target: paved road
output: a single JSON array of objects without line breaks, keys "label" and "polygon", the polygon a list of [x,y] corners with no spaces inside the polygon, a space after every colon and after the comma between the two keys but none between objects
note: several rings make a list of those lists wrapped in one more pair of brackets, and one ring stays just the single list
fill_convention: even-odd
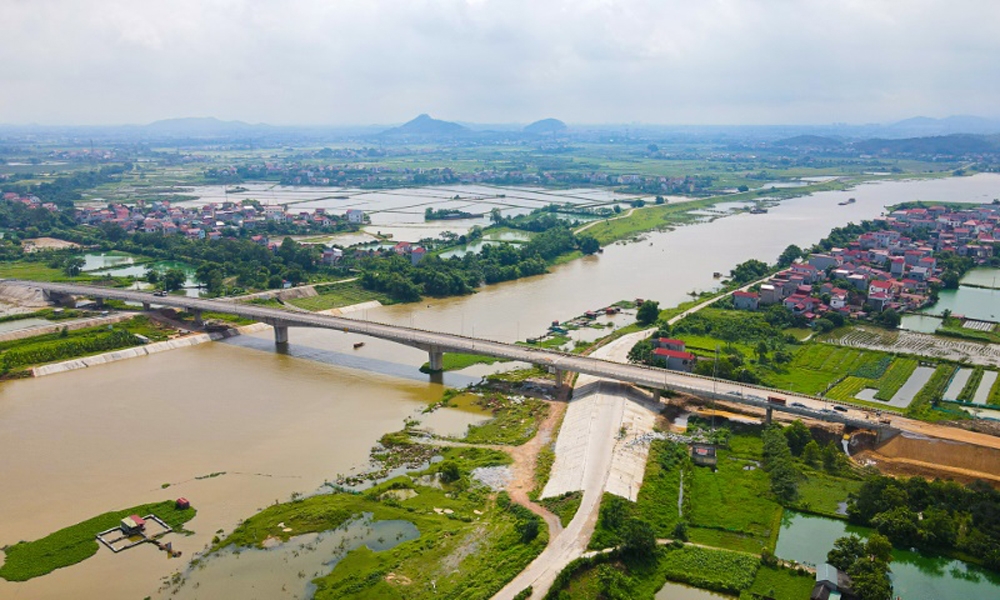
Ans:
[{"label": "paved road", "polygon": [[[600,504],[612,466],[617,431],[622,421],[623,410],[629,393],[626,385],[582,374],[577,380],[575,389],[556,443],[556,460],[553,465],[550,480],[542,496],[557,495],[567,491],[583,490],[581,505],[571,522],[551,540],[546,549],[523,571],[494,596],[494,600],[510,600],[529,585],[533,588],[533,598],[541,598],[551,586],[559,572],[571,561],[583,555],[595,528]],[[598,349],[594,354],[607,359],[624,359],[628,351],[645,333],[641,332],[623,337]]]}]

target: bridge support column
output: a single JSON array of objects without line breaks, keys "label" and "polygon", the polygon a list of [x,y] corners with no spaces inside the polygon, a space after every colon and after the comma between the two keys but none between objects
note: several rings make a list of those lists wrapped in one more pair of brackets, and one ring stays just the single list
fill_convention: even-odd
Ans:
[{"label": "bridge support column", "polygon": [[429,361],[429,370],[432,372],[439,372],[443,371],[443,351],[434,348],[428,349]]},{"label": "bridge support column", "polygon": [[274,330],[275,342],[276,345],[288,345],[288,326],[280,324],[274,324],[273,326]]},{"label": "bridge support column", "polygon": [[151,304],[148,302],[143,302],[142,305],[142,309],[147,312],[151,310]]},{"label": "bridge support column", "polygon": [[104,298],[99,297],[95,299],[95,304],[97,308],[103,308],[104,306]]},{"label": "bridge support column", "polygon": [[202,311],[199,309],[192,309],[191,312],[193,316],[195,324],[199,327],[203,325]]},{"label": "bridge support column", "polygon": [[765,422],[765,426],[772,424],[773,409],[769,407],[766,410]]},{"label": "bridge support column", "polygon": [[566,374],[564,370],[559,369],[555,369],[554,373],[555,377],[555,386],[557,390],[561,390],[565,385]]},{"label": "bridge support column", "polygon": [[662,391],[658,389],[655,389],[652,391],[653,395],[653,401],[657,403],[661,401],[662,393]]}]

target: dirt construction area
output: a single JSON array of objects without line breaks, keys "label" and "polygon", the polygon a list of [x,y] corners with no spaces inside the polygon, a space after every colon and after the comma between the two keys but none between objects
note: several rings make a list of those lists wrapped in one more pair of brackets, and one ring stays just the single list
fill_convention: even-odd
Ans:
[{"label": "dirt construction area", "polygon": [[920,476],[930,479],[939,477],[953,479],[966,483],[980,478],[1000,488],[1000,449],[926,437],[905,433],[895,437],[880,447],[858,453],[855,458],[863,464],[871,460],[882,472],[898,476]]}]

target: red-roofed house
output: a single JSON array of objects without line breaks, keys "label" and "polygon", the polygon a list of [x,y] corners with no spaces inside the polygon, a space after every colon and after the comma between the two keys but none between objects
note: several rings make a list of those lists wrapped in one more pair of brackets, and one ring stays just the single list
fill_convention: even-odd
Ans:
[{"label": "red-roofed house", "polygon": [[677,351],[685,351],[685,342],[681,340],[669,338],[659,338],[653,340],[653,344],[654,348],[662,348]]},{"label": "red-roofed house", "polygon": [[742,291],[737,291],[733,293],[733,303],[735,308],[739,310],[757,310],[759,303],[759,298],[758,293]]},{"label": "red-roofed house", "polygon": [[686,352],[664,348],[656,348],[654,351],[654,356],[662,360],[667,369],[688,372],[692,372],[696,359],[693,353]]}]

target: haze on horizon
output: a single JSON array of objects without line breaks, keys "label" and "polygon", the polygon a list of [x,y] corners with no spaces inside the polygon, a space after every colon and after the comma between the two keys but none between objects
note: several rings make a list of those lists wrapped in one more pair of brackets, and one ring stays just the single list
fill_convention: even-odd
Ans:
[{"label": "haze on horizon", "polygon": [[1000,118],[1000,34],[1000,3],[984,0],[849,0],[837,3],[820,0],[658,0],[636,1],[592,0],[180,0],[165,3],[118,0],[5,0],[0,6],[0,123],[81,125],[143,123],[171,117],[203,116],[282,125],[399,123],[425,111],[443,119],[483,123],[526,122],[549,116],[576,123],[640,122],[662,124],[779,124],[888,122],[920,114],[937,118],[961,113]]}]

